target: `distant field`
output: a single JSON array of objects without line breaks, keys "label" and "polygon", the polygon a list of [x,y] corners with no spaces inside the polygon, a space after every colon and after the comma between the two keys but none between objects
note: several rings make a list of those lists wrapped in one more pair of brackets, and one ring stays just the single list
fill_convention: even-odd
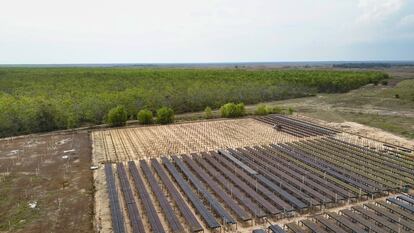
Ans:
[{"label": "distant field", "polygon": [[[269,106],[289,106],[294,108],[298,113],[332,122],[338,122],[351,121],[377,128],[414,140],[414,78],[414,74],[410,78],[399,82],[394,86],[389,85],[385,86],[381,85],[369,85],[346,93],[336,94],[318,94],[318,96],[265,103]],[[255,106],[248,106],[247,110],[254,111]],[[393,77],[389,82],[399,81]]]},{"label": "distant field", "polygon": [[125,105],[132,120],[140,109],[147,108],[154,110],[162,106],[172,107],[176,113],[199,111],[208,106],[215,108],[227,102],[242,102],[246,104],[308,96],[318,93],[331,93],[344,92],[357,88],[366,84],[378,82],[388,76],[384,73],[367,71],[302,70],[251,70],[229,69],[148,69],[126,68],[0,68],[0,137],[59,129],[71,128],[86,124],[98,124],[103,122],[109,109],[118,105]]}]

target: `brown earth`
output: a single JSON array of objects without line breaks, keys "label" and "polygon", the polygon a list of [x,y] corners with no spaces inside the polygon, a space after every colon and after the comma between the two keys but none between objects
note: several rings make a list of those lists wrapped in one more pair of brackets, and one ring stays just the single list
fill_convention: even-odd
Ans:
[{"label": "brown earth", "polygon": [[[93,200],[93,191],[92,174],[90,170],[91,152],[91,145],[88,133],[83,132],[68,134],[48,135],[1,140],[0,145],[0,232],[28,232],[32,233],[43,232],[92,232]],[[28,203],[36,203],[36,207],[31,208]]]}]

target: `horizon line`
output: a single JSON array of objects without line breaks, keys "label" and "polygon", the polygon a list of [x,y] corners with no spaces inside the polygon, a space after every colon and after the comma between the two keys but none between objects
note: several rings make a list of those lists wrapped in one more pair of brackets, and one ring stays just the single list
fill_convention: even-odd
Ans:
[{"label": "horizon line", "polygon": [[414,60],[320,60],[314,61],[298,60],[296,61],[240,61],[218,62],[108,62],[100,63],[96,62],[86,63],[28,63],[4,63],[0,64],[0,66],[55,66],[82,66],[89,65],[87,66],[100,65],[209,65],[244,64],[280,64],[309,63],[331,64],[344,63],[404,63],[414,63]]}]

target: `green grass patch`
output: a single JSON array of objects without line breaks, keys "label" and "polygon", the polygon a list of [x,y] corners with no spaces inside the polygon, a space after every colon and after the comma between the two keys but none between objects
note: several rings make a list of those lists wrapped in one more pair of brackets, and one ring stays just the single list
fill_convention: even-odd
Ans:
[{"label": "green grass patch", "polygon": [[389,132],[396,134],[401,135],[407,138],[414,139],[414,118],[402,117],[391,116],[387,116],[372,114],[362,114],[348,113],[344,113],[343,116],[346,119],[351,120],[355,122],[373,127],[382,129]]},{"label": "green grass patch", "polygon": [[30,176],[24,176],[10,175],[5,177],[5,179],[0,182],[0,231],[12,231],[19,229],[32,222],[39,216],[39,210],[30,208],[28,202],[32,200],[25,198],[22,194],[23,191],[19,185],[19,181],[30,179]]},{"label": "green grass patch", "polygon": [[346,121],[350,121],[377,128],[381,129],[385,131],[393,133],[397,135],[403,136],[410,139],[414,139],[414,118],[407,117],[391,116],[372,114],[356,113],[333,111],[316,111],[306,110],[300,113],[314,118],[318,118],[327,121],[340,123]]},{"label": "green grass patch", "polygon": [[331,94],[326,96],[323,101],[334,106],[339,107],[356,107],[371,106],[379,108],[384,108],[398,110],[414,110],[414,80],[405,80],[398,83],[395,87],[379,86],[371,86],[365,87],[355,90],[349,92],[344,94]]}]

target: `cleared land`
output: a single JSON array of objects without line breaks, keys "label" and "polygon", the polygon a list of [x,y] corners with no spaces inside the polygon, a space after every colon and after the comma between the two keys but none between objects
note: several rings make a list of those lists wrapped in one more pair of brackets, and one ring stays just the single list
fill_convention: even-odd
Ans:
[{"label": "cleared land", "polygon": [[[331,126],[347,125],[351,122],[354,122],[386,131],[396,135],[402,136],[412,141],[409,144],[413,145],[414,133],[414,69],[408,68],[406,69],[390,69],[385,71],[392,77],[388,81],[388,85],[368,85],[346,93],[336,94],[319,94],[314,97],[310,97],[271,102],[265,103],[270,106],[291,107],[301,114],[313,118],[331,122]],[[247,107],[253,113],[255,106]],[[393,143],[400,143],[397,138]],[[359,133],[365,134],[363,129]],[[370,135],[375,137],[375,132]],[[344,126],[343,130],[347,130]],[[376,131],[371,129],[370,131]]]},{"label": "cleared land", "polygon": [[48,232],[92,232],[93,194],[93,188],[92,173],[89,169],[91,160],[91,151],[89,135],[85,132],[80,132],[73,134],[38,135],[20,138],[11,138],[0,140],[0,232],[23,232],[27,233]]},{"label": "cleared land", "polygon": [[[148,134],[137,144],[142,144],[145,139],[158,144],[164,140],[170,140],[168,144],[181,143],[179,146],[196,143],[197,145],[205,145],[196,141],[206,137],[207,135],[195,136],[206,131],[213,132],[214,137],[207,137],[209,140],[221,134],[220,130],[229,131],[232,135],[251,123],[252,125],[242,130],[249,130],[241,134],[240,141],[243,138],[255,138],[257,132],[266,131],[265,128],[269,129],[268,134],[261,141],[242,141],[245,143],[254,143],[253,145],[226,146],[225,149],[212,149],[204,152],[204,146],[189,149],[193,152],[170,153],[160,151],[165,145],[153,153],[157,156],[130,157],[118,130],[110,130],[119,140],[110,137],[106,139],[112,141],[114,148],[107,150],[113,154],[102,161],[114,161],[117,164],[108,163],[95,173],[97,193],[95,201],[97,204],[95,217],[97,227],[101,232],[141,232],[133,230],[141,227],[149,232],[176,232],[174,229],[182,229],[187,232],[194,232],[202,229],[206,232],[251,232],[252,229],[270,225],[264,219],[264,217],[273,224],[284,221],[285,218],[304,214],[321,213],[325,208],[336,208],[350,203],[357,203],[371,198],[381,198],[392,192],[399,192],[405,186],[414,186],[414,163],[412,153],[403,151],[403,148],[391,148],[381,143],[334,131],[322,127],[282,116],[267,116],[260,119],[268,123],[261,123],[252,119],[210,121],[215,127],[217,124],[233,124],[236,130],[231,131],[222,125],[218,128],[206,126],[206,122],[188,124],[194,128],[189,133],[180,132],[180,129],[173,129],[180,134],[157,138],[156,134]],[[181,125],[130,128],[121,130],[150,130],[149,128],[164,127],[159,132],[168,132],[168,127],[190,127]],[[182,140],[173,140],[172,138],[187,135],[186,144],[182,144]],[[281,134],[290,139],[283,142],[278,139]],[[332,227],[341,228],[339,224],[331,220]],[[164,190],[162,197],[157,190]],[[168,216],[176,216],[176,219],[169,219]],[[250,127],[261,127],[259,130]],[[143,131],[137,131],[136,134],[141,134]],[[276,124],[277,130],[272,127]],[[223,142],[232,142],[229,139]],[[126,163],[127,160],[136,160]]]},{"label": "cleared land", "polygon": [[92,133],[94,153],[94,162],[99,163],[107,161],[118,162],[122,161],[135,160],[157,157],[164,155],[187,154],[204,151],[215,150],[223,148],[231,148],[292,141],[299,140],[299,137],[275,130],[268,125],[248,118],[246,119],[207,121],[192,123],[187,123],[162,126],[139,127],[131,128],[113,129],[101,131],[96,131]]}]

